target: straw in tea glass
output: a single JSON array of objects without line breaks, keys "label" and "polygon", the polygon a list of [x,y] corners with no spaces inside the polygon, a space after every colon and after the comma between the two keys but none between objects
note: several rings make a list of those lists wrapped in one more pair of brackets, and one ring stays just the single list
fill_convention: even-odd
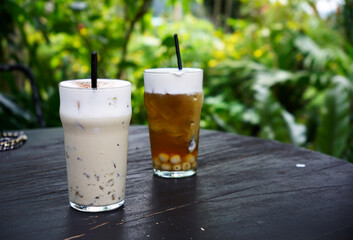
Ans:
[{"label": "straw in tea glass", "polygon": [[178,68],[166,68],[148,69],[144,71],[144,82],[145,86],[144,103],[147,111],[152,160],[153,170],[154,174],[161,177],[170,178],[178,178],[191,176],[196,173],[198,156],[199,134],[199,126],[201,110],[203,102],[203,90],[202,86],[203,78],[203,70],[195,68],[182,68],[178,40],[176,33],[174,36],[178,63]]}]

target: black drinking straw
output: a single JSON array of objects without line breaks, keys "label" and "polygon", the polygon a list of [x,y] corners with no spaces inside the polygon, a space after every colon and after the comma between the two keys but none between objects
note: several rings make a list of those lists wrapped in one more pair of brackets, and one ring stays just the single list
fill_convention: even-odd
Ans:
[{"label": "black drinking straw", "polygon": [[95,51],[93,51],[91,55],[91,88],[96,89],[97,89],[97,52]]},{"label": "black drinking straw", "polygon": [[178,38],[177,34],[174,34],[174,39],[176,52],[178,65],[179,70],[182,70],[182,65],[180,53]]}]

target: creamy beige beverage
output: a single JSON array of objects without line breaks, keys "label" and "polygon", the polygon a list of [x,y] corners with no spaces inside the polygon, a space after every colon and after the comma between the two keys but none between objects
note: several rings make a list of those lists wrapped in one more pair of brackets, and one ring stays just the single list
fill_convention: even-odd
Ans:
[{"label": "creamy beige beverage", "polygon": [[203,73],[202,69],[185,68],[181,70],[169,68],[164,69],[149,69],[144,71],[145,92],[144,97],[144,101],[147,112],[153,169],[155,175],[168,178],[175,178],[192,176],[196,173],[198,153],[199,126],[201,110],[203,102],[203,94],[202,85]]},{"label": "creamy beige beverage", "polygon": [[90,80],[79,80],[65,81],[60,83],[60,116],[64,130],[65,154],[67,166],[67,172],[69,196],[70,205],[77,210],[94,212],[110,210],[120,207],[124,203],[125,195],[126,168],[127,162],[128,136],[131,116],[131,85],[128,81],[98,79],[98,85],[96,90],[90,88]]}]

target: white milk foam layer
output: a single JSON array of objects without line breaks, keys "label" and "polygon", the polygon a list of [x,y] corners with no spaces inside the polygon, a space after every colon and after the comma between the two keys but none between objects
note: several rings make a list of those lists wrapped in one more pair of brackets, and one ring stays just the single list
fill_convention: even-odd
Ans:
[{"label": "white milk foam layer", "polygon": [[145,92],[149,93],[170,94],[191,94],[197,92],[202,92],[203,74],[203,70],[196,68],[184,68],[180,70],[176,68],[158,68],[154,69],[148,69],[144,71],[144,80]]},{"label": "white milk foam layer", "polygon": [[90,79],[82,79],[80,80],[71,80],[60,82],[59,86],[60,100],[60,114],[70,117],[79,119],[113,117],[126,116],[131,114],[131,82],[120,80],[98,79],[97,84],[97,89],[91,89]]},{"label": "white milk foam layer", "polygon": [[[103,88],[114,88],[128,86],[129,84],[129,82],[122,80],[101,79],[100,79],[98,79],[97,82],[97,87],[98,89]],[[72,80],[64,81],[60,83],[60,86],[64,87],[75,88],[82,88],[86,89],[91,88],[91,80],[89,79],[82,79],[78,80]]]}]

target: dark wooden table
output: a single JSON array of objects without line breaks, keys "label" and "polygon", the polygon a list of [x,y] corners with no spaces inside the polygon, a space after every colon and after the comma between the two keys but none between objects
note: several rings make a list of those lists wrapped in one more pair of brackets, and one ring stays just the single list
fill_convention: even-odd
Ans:
[{"label": "dark wooden table", "polygon": [[70,208],[68,202],[63,136],[63,130],[59,128],[25,131],[29,139],[27,143],[19,149],[0,153],[0,207],[0,239],[297,239],[353,239],[353,164],[315,152],[280,143],[215,131],[201,130],[198,175],[183,179],[164,179],[152,176],[148,133],[147,126],[134,126],[130,128],[126,201],[124,206],[114,211],[102,213],[82,213]]}]

